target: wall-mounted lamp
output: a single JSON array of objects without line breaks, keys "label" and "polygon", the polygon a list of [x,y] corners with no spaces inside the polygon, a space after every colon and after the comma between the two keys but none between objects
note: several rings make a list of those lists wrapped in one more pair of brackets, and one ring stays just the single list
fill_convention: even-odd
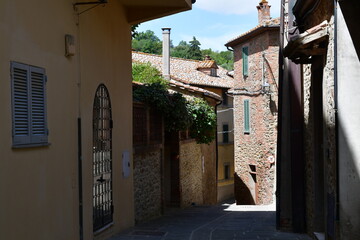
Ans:
[{"label": "wall-mounted lamp", "polygon": [[270,84],[268,82],[264,82],[262,88],[263,88],[263,92],[266,94],[269,94],[270,92]]},{"label": "wall-mounted lamp", "polygon": [[75,55],[76,48],[75,47],[75,40],[73,35],[67,34],[65,36],[65,55],[66,57],[70,57]]}]

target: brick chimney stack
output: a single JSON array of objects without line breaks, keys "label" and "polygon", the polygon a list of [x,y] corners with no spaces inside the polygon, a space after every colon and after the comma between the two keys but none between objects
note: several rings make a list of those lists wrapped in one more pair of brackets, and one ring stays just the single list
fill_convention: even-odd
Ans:
[{"label": "brick chimney stack", "polygon": [[263,24],[266,21],[270,20],[270,5],[268,5],[268,1],[264,0],[261,0],[261,1],[257,7],[258,11],[258,18],[259,24]]}]

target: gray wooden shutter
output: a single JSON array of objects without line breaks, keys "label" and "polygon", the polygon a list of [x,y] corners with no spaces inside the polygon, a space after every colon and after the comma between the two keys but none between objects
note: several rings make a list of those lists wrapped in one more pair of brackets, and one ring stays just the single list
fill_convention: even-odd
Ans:
[{"label": "gray wooden shutter", "polygon": [[11,62],[12,101],[12,109],[13,145],[14,147],[25,145],[42,144],[47,143],[47,129],[45,83],[46,83],[45,70],[41,68],[31,66],[15,62]]},{"label": "gray wooden shutter", "polygon": [[244,133],[250,133],[250,113],[249,104],[249,100],[244,100]]},{"label": "gray wooden shutter", "polygon": [[242,50],[243,67],[243,74],[244,76],[248,76],[248,47],[243,47]]},{"label": "gray wooden shutter", "polygon": [[46,119],[45,88],[46,79],[45,74],[45,70],[41,68],[34,67],[30,67],[31,93],[31,122],[30,126],[31,130],[31,143],[42,143],[47,142],[47,123]]},{"label": "gray wooden shutter", "polygon": [[26,65],[13,62],[11,64],[12,95],[12,110],[13,140],[13,145],[19,145],[28,143],[30,140],[30,128],[29,123],[30,119],[29,96],[29,80],[28,82],[29,74],[29,69]]}]

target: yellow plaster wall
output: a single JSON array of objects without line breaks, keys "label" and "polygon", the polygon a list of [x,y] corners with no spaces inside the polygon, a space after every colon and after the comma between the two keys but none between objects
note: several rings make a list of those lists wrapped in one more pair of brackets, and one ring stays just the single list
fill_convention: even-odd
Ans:
[{"label": "yellow plaster wall", "polygon": [[[76,34],[76,26],[71,1],[39,1],[2,0],[0,4],[0,100],[1,108],[0,121],[1,125],[0,146],[0,239],[76,239],[78,231],[77,204],[77,131],[76,122],[78,101],[76,83],[76,58],[68,59],[64,57],[64,34]],[[45,68],[48,77],[47,90],[48,125],[50,132],[49,138],[50,146],[44,147],[17,149],[12,148],[11,86],[10,75],[10,61],[16,61]]]},{"label": "yellow plaster wall", "polygon": [[[58,1],[33,0],[35,1],[3,0],[0,4],[0,87],[1,112],[0,157],[0,239],[79,239],[78,190],[77,145],[77,117],[82,117],[84,216],[84,239],[93,239],[92,225],[92,109],[95,90],[100,83],[105,83],[111,96],[114,125],[113,134],[113,150],[114,226],[99,238],[105,237],[120,230],[133,225],[133,181],[132,176],[124,180],[122,176],[122,152],[132,148],[132,121],[130,27],[125,20],[123,10],[118,1],[111,1],[104,7],[100,6],[80,16],[79,22],[70,0]],[[15,61],[44,68],[48,77],[47,88],[47,111],[50,147],[12,149],[12,136],[10,61]],[[75,37],[76,47],[76,56],[69,58],[64,57],[64,34],[71,34]],[[78,82],[81,81],[79,94]]]}]

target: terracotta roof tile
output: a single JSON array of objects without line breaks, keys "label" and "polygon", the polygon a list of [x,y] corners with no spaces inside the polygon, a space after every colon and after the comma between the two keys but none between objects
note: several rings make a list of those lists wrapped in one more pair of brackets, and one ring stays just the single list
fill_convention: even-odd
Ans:
[{"label": "terracotta roof tile", "polygon": [[[188,84],[202,86],[206,86],[226,88],[232,88],[234,84],[234,79],[227,75],[228,71],[222,67],[218,67],[217,73],[218,77],[210,76],[202,72],[197,70],[198,66],[201,61],[184,59],[171,57],[170,60],[170,70],[171,78],[179,81],[183,83]],[[155,67],[162,73],[162,56],[160,55],[149,54],[140,52],[132,52],[132,61],[142,63],[149,63]]]},{"label": "terracotta roof tile", "polygon": [[203,60],[205,61],[200,61],[198,65],[197,69],[205,68],[209,69],[210,68],[214,68],[218,69],[218,67],[215,61],[213,60]]},{"label": "terracotta roof tile", "polygon": [[[222,97],[217,94],[199,87],[192,86],[188,84],[183,83],[174,79],[171,79],[169,83],[171,87],[173,87],[182,89],[186,90],[190,92],[193,92],[207,96],[219,101],[222,100]],[[132,83],[133,87],[136,87],[143,86],[146,84],[134,81]]]}]

